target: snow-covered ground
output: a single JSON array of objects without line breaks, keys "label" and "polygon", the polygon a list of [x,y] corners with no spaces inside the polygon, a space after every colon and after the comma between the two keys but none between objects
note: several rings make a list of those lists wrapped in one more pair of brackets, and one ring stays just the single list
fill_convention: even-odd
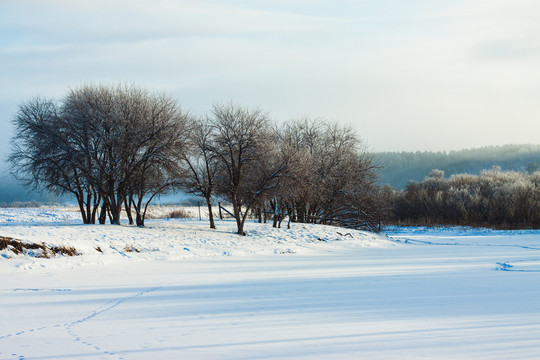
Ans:
[{"label": "snow-covered ground", "polygon": [[69,209],[36,209],[0,209],[0,236],[55,245],[74,246],[82,255],[74,257],[35,258],[6,251],[0,252],[0,359],[448,359],[539,359],[540,352],[540,231],[502,231],[459,229],[395,228],[380,236],[331,227],[292,224],[292,229],[274,229],[268,224],[247,223],[248,237],[234,235],[234,222],[217,221],[218,230],[209,230],[205,221],[180,219],[159,219],[148,221],[147,227],[81,225],[77,213]]}]

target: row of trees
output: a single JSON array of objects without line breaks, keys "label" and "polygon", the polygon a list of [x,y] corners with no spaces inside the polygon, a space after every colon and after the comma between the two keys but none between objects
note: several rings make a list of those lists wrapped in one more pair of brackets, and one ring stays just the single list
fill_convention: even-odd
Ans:
[{"label": "row of trees", "polygon": [[423,182],[410,182],[405,191],[400,192],[385,190],[389,203],[393,205],[393,221],[409,224],[425,224],[429,225],[438,224],[485,226],[501,228],[540,228],[540,172],[526,172],[502,171],[496,167],[490,170],[484,171],[479,175],[460,174],[445,178],[442,170],[434,170]]},{"label": "row of trees", "polygon": [[[373,229],[376,225],[380,225],[381,217],[375,171],[376,167],[356,134],[349,128],[340,127],[336,124],[306,119],[290,122],[278,127],[270,122],[266,116],[258,111],[249,111],[233,106],[215,106],[211,118],[199,120],[191,137],[192,143],[185,159],[190,171],[187,177],[186,190],[207,198],[208,212],[212,214],[211,196],[215,193],[228,199],[232,203],[234,215],[238,224],[239,233],[243,232],[243,225],[249,213],[261,218],[263,213],[271,212],[274,226],[286,218],[295,222],[335,224],[351,227]],[[209,223],[214,226],[211,214]]]},{"label": "row of trees", "polygon": [[107,216],[112,224],[120,224],[122,210],[125,209],[129,222],[143,225],[148,205],[156,195],[181,189],[205,197],[210,215],[210,226],[214,228],[212,201],[216,196],[231,202],[239,234],[244,234],[244,226],[247,216],[271,208],[276,221],[288,217],[291,221],[306,222],[335,223],[346,226],[372,228],[380,219],[375,172],[376,168],[357,135],[349,128],[317,120],[304,119],[277,126],[263,111],[247,109],[233,104],[215,105],[209,115],[203,118],[195,118],[185,114],[171,97],[124,85],[115,87],[90,85],[70,90],[60,102],[37,98],[20,105],[14,120],[16,129],[10,161],[17,176],[24,179],[28,185],[47,188],[50,192],[75,195],[84,223],[105,223]]}]

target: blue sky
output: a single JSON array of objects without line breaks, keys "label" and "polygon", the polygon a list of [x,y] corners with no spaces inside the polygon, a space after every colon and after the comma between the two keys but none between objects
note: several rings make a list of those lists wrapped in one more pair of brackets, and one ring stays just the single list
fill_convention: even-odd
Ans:
[{"label": "blue sky", "polygon": [[248,106],[259,106],[278,121],[307,116],[335,120],[354,127],[373,151],[448,150],[511,143],[538,143],[540,131],[540,22],[540,2],[530,0],[428,0],[329,1],[321,0],[234,1],[110,0],[80,1],[40,0],[1,0],[0,8],[0,153],[9,153],[10,120],[19,103],[36,95],[60,99],[68,88],[91,82],[128,82],[173,95],[192,114],[204,114],[216,102],[231,101]]}]

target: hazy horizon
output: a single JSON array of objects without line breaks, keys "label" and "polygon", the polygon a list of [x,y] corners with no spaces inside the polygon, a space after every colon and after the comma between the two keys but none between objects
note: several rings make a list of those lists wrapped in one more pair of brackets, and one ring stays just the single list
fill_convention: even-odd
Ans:
[{"label": "hazy horizon", "polygon": [[[443,170],[449,166],[459,165],[458,167],[467,167],[461,160],[470,159],[474,167],[474,161],[487,160],[487,165],[481,169],[489,169],[496,165],[501,166],[504,170],[523,171],[529,163],[540,164],[540,144],[507,144],[446,151],[441,151],[448,156],[455,156],[466,151],[466,156],[456,162],[442,161],[438,154],[442,152],[428,151],[413,151],[377,152],[373,153],[376,163],[381,167],[378,172],[381,185],[389,184],[396,188],[403,188],[409,180],[421,181],[432,169],[439,169]],[[49,194],[45,191],[35,191],[25,187],[10,174],[6,163],[0,161],[0,206],[20,202],[33,202],[48,203],[52,201],[69,202],[69,195],[59,197]],[[396,156],[410,156],[410,154],[422,153],[420,158],[415,158],[416,163],[410,166],[409,172],[404,172],[401,166],[396,166],[394,158],[390,165],[379,158],[386,153],[398,154]],[[187,197],[179,192],[162,196],[157,202],[172,202],[185,201]],[[426,158],[427,153],[432,153],[439,161],[433,164],[433,156]],[[519,155],[519,161],[511,160],[513,155]],[[396,180],[394,172],[402,173]],[[411,159],[405,159],[404,163],[410,164]],[[446,175],[453,175],[456,171],[451,171]],[[478,173],[479,168],[471,173]],[[420,167],[418,162],[423,163]]]},{"label": "hazy horizon", "polygon": [[88,3],[53,0],[5,0],[0,3],[0,78],[3,85],[0,93],[0,154],[9,153],[10,120],[20,103],[36,96],[60,99],[68,88],[87,83],[109,83],[126,82],[173,95],[188,112],[203,115],[217,102],[231,101],[250,107],[258,106],[280,122],[309,115],[352,125],[373,152],[400,151],[448,151],[494,145],[539,143],[539,136],[540,54],[540,24],[537,19],[540,3],[530,0],[486,2],[481,0],[448,2],[420,0],[346,1],[338,3],[324,0],[254,1],[241,0],[213,1],[155,1],[99,0]]}]

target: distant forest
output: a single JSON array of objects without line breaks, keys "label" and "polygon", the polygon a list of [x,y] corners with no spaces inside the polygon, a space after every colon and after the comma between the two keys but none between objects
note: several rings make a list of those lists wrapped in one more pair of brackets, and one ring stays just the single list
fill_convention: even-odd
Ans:
[{"label": "distant forest", "polygon": [[[397,189],[403,190],[411,180],[421,182],[430,174],[433,169],[439,169],[444,171],[446,177],[461,173],[466,173],[478,175],[484,170],[488,170],[500,165],[502,171],[512,171],[531,172],[540,170],[540,145],[505,145],[503,146],[492,146],[448,152],[382,152],[374,154],[375,163],[381,166],[379,172],[379,181],[381,185],[389,185]],[[42,203],[47,203],[53,201],[66,201],[66,199],[55,197],[45,192],[41,193],[30,190],[8,175],[6,169],[0,181],[0,205],[4,206],[16,202],[23,202],[36,201]]]},{"label": "distant forest", "polygon": [[382,152],[374,154],[375,163],[382,167],[379,171],[379,178],[381,185],[389,185],[397,189],[404,189],[411,180],[421,182],[435,169],[443,170],[446,177],[453,175],[466,173],[477,175],[483,170],[488,170],[498,165],[504,171],[515,171],[532,173],[540,170],[540,145],[529,145],[515,145],[491,146],[447,152]]}]

